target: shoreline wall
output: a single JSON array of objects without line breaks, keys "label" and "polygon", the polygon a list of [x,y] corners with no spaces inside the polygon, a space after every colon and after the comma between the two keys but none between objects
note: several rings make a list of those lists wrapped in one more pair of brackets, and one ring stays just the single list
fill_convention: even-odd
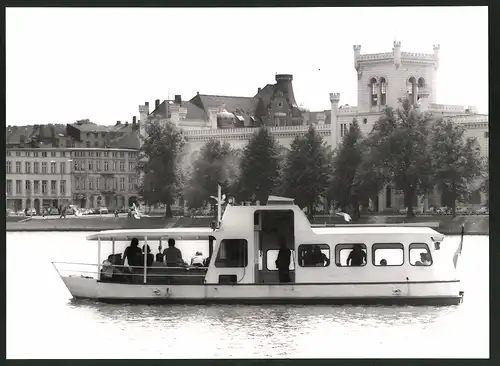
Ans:
[{"label": "shoreline wall", "polygon": [[[210,223],[215,218],[209,217],[201,217],[191,218],[185,217],[173,218],[157,217],[141,218],[140,220],[124,218],[104,217],[89,217],[79,218],[71,217],[67,219],[31,219],[14,222],[6,221],[6,232],[30,232],[87,231],[96,231],[126,229],[155,229],[175,227],[209,227]],[[468,216],[458,216],[454,218],[450,216],[419,216],[411,219],[401,216],[375,216],[360,217],[355,224],[386,224],[432,222],[439,222],[438,231],[446,235],[459,235],[463,223],[466,235],[489,235],[489,216],[478,215]],[[318,225],[345,224],[341,217],[315,217],[312,223]]]}]

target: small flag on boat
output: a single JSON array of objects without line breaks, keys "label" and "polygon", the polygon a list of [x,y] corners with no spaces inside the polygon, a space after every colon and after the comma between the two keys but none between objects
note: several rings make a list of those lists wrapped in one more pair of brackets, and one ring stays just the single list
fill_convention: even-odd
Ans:
[{"label": "small flag on boat", "polygon": [[464,224],[462,224],[461,233],[461,238],[459,246],[456,251],[453,257],[453,263],[455,268],[457,267],[458,257],[461,255],[463,246],[464,234]]}]

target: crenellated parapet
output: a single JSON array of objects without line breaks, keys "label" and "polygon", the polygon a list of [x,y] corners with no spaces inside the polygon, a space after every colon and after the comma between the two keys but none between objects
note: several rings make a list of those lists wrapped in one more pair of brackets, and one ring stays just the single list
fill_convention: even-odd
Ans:
[{"label": "crenellated parapet", "polygon": [[340,100],[340,93],[330,93],[330,102],[333,104],[338,104]]}]

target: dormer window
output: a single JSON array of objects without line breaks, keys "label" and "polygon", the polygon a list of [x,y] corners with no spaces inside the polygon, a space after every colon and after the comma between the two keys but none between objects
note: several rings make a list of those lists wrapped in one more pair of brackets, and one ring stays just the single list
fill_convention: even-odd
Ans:
[{"label": "dormer window", "polygon": [[378,101],[377,99],[378,95],[377,90],[377,81],[375,78],[371,78],[369,86],[370,84],[371,95],[370,100],[371,98],[371,105],[373,106],[377,106]]},{"label": "dormer window", "polygon": [[381,78],[380,81],[380,85],[381,103],[379,103],[383,106],[386,105],[387,100],[386,96],[387,88],[387,83],[385,78]]}]

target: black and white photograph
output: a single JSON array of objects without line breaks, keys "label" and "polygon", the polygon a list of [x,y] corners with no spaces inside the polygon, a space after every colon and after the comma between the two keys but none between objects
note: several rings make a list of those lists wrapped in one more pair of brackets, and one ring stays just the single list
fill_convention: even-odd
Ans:
[{"label": "black and white photograph", "polygon": [[436,7],[170,7],[6,7],[5,12],[6,91],[6,358],[11,359],[240,359],[490,358],[488,6]]}]

